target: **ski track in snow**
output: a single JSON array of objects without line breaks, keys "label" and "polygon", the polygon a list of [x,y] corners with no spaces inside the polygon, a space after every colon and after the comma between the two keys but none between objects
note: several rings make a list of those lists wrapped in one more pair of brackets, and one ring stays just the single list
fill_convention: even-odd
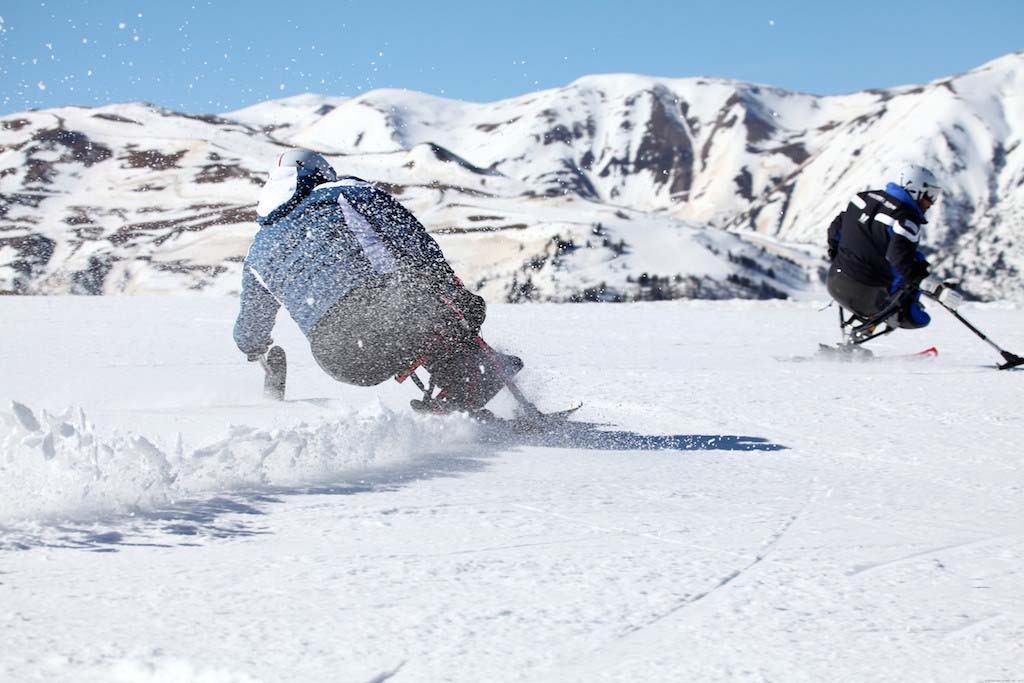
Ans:
[{"label": "ski track in snow", "polygon": [[[211,299],[0,299],[7,332],[0,345],[0,680],[149,681],[301,681],[966,680],[1011,679],[1024,675],[1024,602],[1020,596],[1024,547],[1024,478],[1021,474],[1023,372],[995,372],[993,354],[950,319],[938,315],[932,328],[885,339],[878,352],[906,353],[937,344],[940,357],[911,364],[780,363],[773,359],[834,340],[834,317],[810,304],[702,302],[629,305],[493,306],[484,332],[491,342],[526,359],[522,388],[550,410],[583,400],[575,430],[560,437],[517,438],[461,420],[416,416],[406,409],[411,389],[391,383],[375,389],[338,386],[319,372],[291,322],[282,319],[274,335],[291,356],[287,402],[260,400],[262,377],[231,346],[234,301]],[[983,305],[964,313],[1008,348],[1020,351],[1022,312],[1013,308]],[[507,413],[513,404],[505,395],[493,407]]]},{"label": "ski track in snow", "polygon": [[604,644],[585,659],[585,667],[574,666],[569,670],[559,670],[557,678],[567,678],[586,677],[585,671],[595,669],[595,658],[610,663],[622,657],[624,650],[628,651],[631,641],[642,632],[648,639],[661,638],[661,633],[656,636],[651,636],[651,631],[671,632],[671,620],[692,606],[726,588],[733,582],[741,578],[769,556],[771,550],[806,511],[816,497],[812,493],[798,511],[785,520],[784,524],[765,541],[751,560],[743,566],[733,570],[719,580],[709,589],[686,597],[665,612],[657,615],[645,623],[632,626],[615,638],[611,644]]}]

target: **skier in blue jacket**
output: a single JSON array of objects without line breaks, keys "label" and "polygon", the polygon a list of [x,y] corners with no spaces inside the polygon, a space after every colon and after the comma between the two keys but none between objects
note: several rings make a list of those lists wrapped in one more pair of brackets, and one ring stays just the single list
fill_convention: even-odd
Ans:
[{"label": "skier in blue jacket", "polygon": [[466,290],[423,225],[389,194],[356,177],[339,178],[327,160],[315,152],[299,149],[283,153],[271,170],[256,211],[259,228],[244,262],[240,309],[233,333],[237,346],[252,361],[261,360],[272,344],[271,333],[278,310],[283,305],[309,340],[312,354],[323,370],[338,381],[367,387],[422,366],[429,370],[432,385],[442,390],[429,405],[413,401],[415,407],[440,412],[481,409],[523,365],[518,358],[495,353],[478,336],[487,311],[482,298]]},{"label": "skier in blue jacket", "polygon": [[887,183],[885,190],[873,190],[855,194],[844,211],[836,216],[828,229],[828,253],[831,265],[826,282],[829,293],[839,304],[864,320],[870,320],[900,297],[901,305],[892,322],[900,328],[920,328],[929,324],[930,317],[920,304],[920,285],[929,273],[929,265],[919,248],[923,224],[928,223],[924,215],[940,196],[941,189],[934,173],[921,166],[912,163],[899,172],[896,182]]}]

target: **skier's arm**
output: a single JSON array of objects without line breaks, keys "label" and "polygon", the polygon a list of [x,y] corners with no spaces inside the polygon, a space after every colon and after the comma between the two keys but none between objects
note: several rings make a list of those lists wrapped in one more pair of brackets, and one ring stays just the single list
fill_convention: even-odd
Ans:
[{"label": "skier's arm", "polygon": [[840,212],[833,220],[828,229],[828,258],[830,262],[835,259],[839,246],[840,230],[842,221],[842,217],[844,212]]},{"label": "skier's arm", "polygon": [[915,286],[928,274],[928,262],[921,257],[918,251],[918,245],[920,237],[920,226],[907,219],[903,219],[893,224],[886,254],[886,258],[899,278]]},{"label": "skier's arm", "polygon": [[389,194],[380,190],[376,190],[378,200],[384,203],[386,207],[382,217],[393,225],[400,225],[403,234],[409,237],[420,261],[421,265],[445,281],[461,284],[454,271],[447,262],[442,251],[436,241],[432,238],[419,220],[406,208]]},{"label": "skier's arm", "polygon": [[271,333],[280,304],[268,290],[262,285],[254,272],[247,264],[244,268],[239,312],[234,328],[234,339],[239,349],[250,358],[265,354],[272,343]]},{"label": "skier's arm", "polygon": [[415,251],[419,265],[432,275],[439,288],[439,293],[451,301],[462,314],[473,333],[477,334],[486,316],[486,304],[483,298],[469,291],[448,263],[440,247],[414,215],[387,193],[377,190],[380,199],[386,203],[386,217],[396,225],[401,225],[403,234],[410,238],[409,248]]},{"label": "skier's arm", "polygon": [[440,247],[414,215],[393,199],[390,200],[407,216],[407,220],[419,243],[419,248],[429,270],[437,279],[445,297],[451,300],[463,315],[473,334],[477,334],[486,317],[486,303],[483,298],[465,288],[464,284],[447,261]]}]

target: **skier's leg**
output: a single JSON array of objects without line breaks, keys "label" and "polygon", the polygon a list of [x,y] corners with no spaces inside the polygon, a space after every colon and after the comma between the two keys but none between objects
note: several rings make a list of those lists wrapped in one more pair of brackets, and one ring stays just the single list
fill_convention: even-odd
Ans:
[{"label": "skier's leg", "polygon": [[865,285],[850,277],[840,269],[833,265],[829,272],[826,282],[828,292],[839,305],[864,319],[869,319],[880,312],[888,304],[889,296],[886,288]]},{"label": "skier's leg", "polygon": [[377,286],[365,287],[353,291],[337,304],[315,325],[310,334],[311,349],[314,357],[324,371],[338,381],[364,386],[380,384],[408,367],[427,347],[434,332],[429,320],[429,312],[422,309],[429,304],[428,298],[398,281],[387,281]]},{"label": "skier's leg", "polygon": [[442,391],[437,395],[440,402],[447,410],[478,410],[488,403],[523,366],[521,359],[515,356],[494,351],[477,338],[468,342],[460,342],[449,347],[447,354],[429,360],[427,366],[433,381]]},{"label": "skier's leg", "polygon": [[521,358],[493,351],[478,335],[486,314],[486,307],[482,298],[463,289],[454,289],[447,287],[427,287],[433,292],[437,306],[432,316],[434,335],[430,348],[424,355],[424,366],[430,372],[432,383],[439,388],[437,407],[443,410],[478,410],[494,397],[523,366]]},{"label": "skier's leg", "polygon": [[497,353],[479,341],[478,332],[486,313],[482,299],[468,292],[449,292],[428,277],[404,274],[376,286],[356,289],[332,308],[314,327],[310,334],[311,350],[320,367],[337,381],[364,386],[375,385],[406,372],[421,359],[439,393],[439,406],[444,410],[476,410],[483,407],[523,365],[518,357]]},{"label": "skier's leg", "polygon": [[900,328],[907,329],[917,329],[925,327],[930,323],[931,319],[930,315],[925,311],[923,306],[920,301],[922,292],[918,291],[914,294],[906,297],[905,303],[901,308],[897,317],[897,323]]}]

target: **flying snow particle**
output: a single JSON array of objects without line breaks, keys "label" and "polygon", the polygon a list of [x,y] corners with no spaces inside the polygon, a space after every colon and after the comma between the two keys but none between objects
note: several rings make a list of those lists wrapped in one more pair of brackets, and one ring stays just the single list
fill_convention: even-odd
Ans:
[{"label": "flying snow particle", "polygon": [[40,81],[37,84],[38,89],[41,90],[46,90],[46,86],[44,82]]},{"label": "flying snow particle", "polygon": [[82,40],[82,44],[88,44],[89,40],[87,37],[83,37]]},{"label": "flying snow particle", "polygon": [[126,23],[124,22],[120,22],[118,25],[118,29],[120,30],[124,30],[126,27]]},{"label": "flying snow particle", "polygon": [[139,40],[140,39],[138,35],[134,35],[133,37],[133,41],[138,42]]},{"label": "flying snow particle", "polygon": [[142,18],[144,13],[140,12],[136,14],[138,18]]},{"label": "flying snow particle", "polygon": [[51,43],[44,43],[45,47],[49,50],[52,51],[53,49],[53,44]]},{"label": "flying snow particle", "polygon": [[775,24],[775,20],[770,18],[768,22],[769,26],[774,26]]},{"label": "flying snow particle", "polygon": [[93,75],[93,71],[92,69],[88,69],[87,72],[87,76],[91,76],[90,77]]},{"label": "flying snow particle", "polygon": [[285,89],[285,83],[284,85],[283,83],[279,85],[279,90],[282,91]]}]

